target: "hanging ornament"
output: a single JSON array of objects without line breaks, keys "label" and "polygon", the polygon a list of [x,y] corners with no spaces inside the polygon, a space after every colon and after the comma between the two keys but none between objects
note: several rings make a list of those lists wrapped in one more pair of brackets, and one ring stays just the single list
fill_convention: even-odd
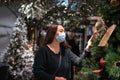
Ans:
[{"label": "hanging ornament", "polygon": [[120,0],[111,0],[110,2],[111,6],[115,7],[120,5]]},{"label": "hanging ornament", "polygon": [[95,70],[94,70],[91,72],[98,73],[102,72],[105,67],[106,63],[106,61],[103,57],[102,59],[101,57],[100,62],[101,69]]},{"label": "hanging ornament", "polygon": [[116,63],[115,61],[113,66],[120,67],[120,61],[116,61]]}]

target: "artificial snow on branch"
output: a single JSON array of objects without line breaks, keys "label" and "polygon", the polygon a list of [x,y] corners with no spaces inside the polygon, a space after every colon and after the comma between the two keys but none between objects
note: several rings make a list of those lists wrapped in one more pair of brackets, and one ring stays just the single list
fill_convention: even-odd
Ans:
[{"label": "artificial snow on branch", "polygon": [[5,53],[5,57],[4,61],[9,64],[9,70],[10,76],[10,80],[30,80],[32,77],[32,69],[34,54],[33,55],[33,51],[32,47],[33,49],[32,43],[29,43],[27,39],[27,29],[24,19],[20,18],[18,18],[15,24],[16,24],[16,27],[13,28],[13,33],[12,33],[9,45],[6,50]]},{"label": "artificial snow on branch", "polygon": [[32,2],[28,4],[25,4],[21,5],[20,9],[19,7],[19,12],[25,15],[26,15],[27,18],[31,18],[34,19],[34,18],[38,20],[42,18],[43,18],[44,14],[48,13],[47,12],[47,11],[41,3],[41,1],[39,0],[35,1],[34,3]]}]

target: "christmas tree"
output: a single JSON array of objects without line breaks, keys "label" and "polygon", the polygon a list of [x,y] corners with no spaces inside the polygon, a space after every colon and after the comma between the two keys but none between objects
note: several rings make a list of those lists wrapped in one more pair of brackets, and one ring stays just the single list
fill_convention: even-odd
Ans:
[{"label": "christmas tree", "polygon": [[[79,74],[81,78],[78,79],[81,80],[120,80],[120,44],[119,46],[120,40],[120,34],[119,36],[120,30],[120,1],[118,0],[101,0],[102,4],[99,10],[98,11],[100,17],[101,15],[104,20],[106,27],[107,25],[107,30],[105,30],[106,34],[108,32],[106,31],[111,27],[112,27],[113,24],[117,25],[116,26],[115,30],[113,31],[110,37],[107,42],[107,46],[98,46],[105,34],[101,36],[98,36],[93,43],[91,50],[91,56],[90,56],[83,61],[83,67],[79,72]],[[108,37],[107,35],[106,38]]]},{"label": "christmas tree", "polygon": [[18,18],[15,24],[16,24],[16,27],[13,28],[13,33],[12,33],[9,45],[6,50],[5,53],[5,60],[9,65],[9,75],[10,73],[9,79],[12,80],[31,80],[32,76],[32,70],[33,60],[34,56],[32,48],[32,44],[31,44],[28,42],[26,34],[27,34],[27,29],[24,19],[20,18]]}]

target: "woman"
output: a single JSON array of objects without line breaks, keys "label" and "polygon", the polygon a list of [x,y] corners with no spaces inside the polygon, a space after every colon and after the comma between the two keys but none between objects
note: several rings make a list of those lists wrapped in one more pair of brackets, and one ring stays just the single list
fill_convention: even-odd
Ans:
[{"label": "woman", "polygon": [[[38,50],[35,54],[34,64],[33,67],[33,71],[35,79],[36,80],[70,80],[69,75],[70,72],[69,72],[71,68],[70,69],[71,65],[71,61],[75,64],[73,65],[80,66],[82,61],[82,60],[86,55],[87,52],[85,50],[83,53],[80,57],[76,56],[70,49],[70,46],[66,43],[65,39],[66,35],[65,36],[65,31],[62,25],[58,24],[52,24],[49,28],[46,35],[44,42],[44,45],[40,48]],[[87,51],[89,48],[89,44],[86,49]]]}]

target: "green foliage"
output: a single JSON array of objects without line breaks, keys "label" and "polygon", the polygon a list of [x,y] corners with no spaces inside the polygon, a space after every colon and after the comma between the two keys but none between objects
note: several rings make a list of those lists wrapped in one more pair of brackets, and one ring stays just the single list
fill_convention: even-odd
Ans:
[{"label": "green foliage", "polygon": [[118,28],[116,28],[117,33],[115,34],[116,38],[116,39],[120,41],[120,29],[118,25]]},{"label": "green foliage", "polygon": [[[111,25],[115,24],[116,26],[115,30],[113,32],[108,41],[108,47],[98,47],[98,45],[100,41],[103,38],[101,37],[97,38],[93,43],[93,45],[91,49],[91,53],[92,57],[87,60],[84,60],[83,63],[84,67],[82,68],[81,73],[82,71],[85,72],[90,72],[90,71],[95,69],[99,69],[100,65],[99,66],[99,61],[101,57],[104,57],[107,63],[106,62],[105,71],[106,72],[104,76],[104,71],[100,73],[103,74],[103,75],[99,75],[99,76],[98,78],[98,74],[96,78],[95,73],[94,75],[90,73],[86,74],[86,76],[82,79],[80,80],[116,80],[120,80],[120,53],[119,55],[120,51],[120,44],[119,46],[120,40],[120,34],[119,36],[120,32],[120,5],[114,7],[110,5],[110,0],[101,0],[101,6],[98,11],[98,15],[103,17],[104,20],[106,25],[108,26],[108,29]],[[95,76],[95,78],[97,79],[95,79],[92,77],[90,76]]]},{"label": "green foliage", "polygon": [[113,66],[110,71],[109,74],[112,78],[112,79],[116,80],[114,79],[119,80],[120,78],[120,67]]},{"label": "green foliage", "polygon": [[[106,56],[105,58],[107,62],[107,66],[106,64],[107,69],[110,69],[111,69],[111,68],[113,65],[113,63],[119,60],[120,60],[120,56],[119,58],[120,55],[117,54],[113,52],[109,52]],[[111,70],[109,70],[107,70],[109,71]]]},{"label": "green foliage", "polygon": [[120,26],[119,28],[120,24],[120,5],[118,6],[114,6],[114,7],[110,5],[110,0],[102,0],[102,3],[104,7],[101,7],[99,11],[99,15],[103,16],[104,19],[107,26],[109,27],[113,24],[117,25],[116,26],[116,27],[109,40],[108,39],[109,46],[107,50],[105,50],[106,54],[106,57],[105,58],[107,62],[106,68],[107,74],[108,72],[109,78],[110,76],[112,80],[119,80],[120,78],[120,66],[116,65],[119,64],[120,56],[120,54],[117,53],[120,53],[120,45],[119,47],[120,39],[120,34],[119,36],[120,30]]},{"label": "green foliage", "polygon": [[97,64],[96,63],[94,58],[88,58],[83,60],[83,66],[85,67],[81,67],[83,68],[78,72],[78,76],[79,74],[81,79],[79,80],[98,80],[99,77],[100,76],[96,74],[91,72],[94,70],[99,69],[99,65]]},{"label": "green foliage", "polygon": [[117,65],[118,62],[119,64],[120,59],[120,55],[114,52],[110,51],[109,51],[105,58],[106,58],[107,63],[106,68],[107,73],[108,71],[109,76],[110,76],[116,79],[120,78],[120,66]]},{"label": "green foliage", "polygon": [[93,58],[88,58],[84,60],[83,61],[83,66],[84,66],[81,71],[86,72],[88,72],[99,68],[99,67],[98,63],[97,65],[95,59]]},{"label": "green foliage", "polygon": [[100,77],[96,74],[93,73],[86,75],[87,77],[83,80],[98,80],[98,77]]},{"label": "green foliage", "polygon": [[108,26],[108,27],[112,25],[113,24],[120,25],[119,21],[120,19],[120,7],[119,9],[120,5],[115,7],[111,6],[110,4],[110,0],[102,0],[102,8],[101,6],[98,12],[100,16],[103,16],[104,20],[105,18],[106,23]]},{"label": "green foliage", "polygon": [[99,75],[92,73],[81,73],[83,74],[78,74],[82,76],[78,79],[76,80],[99,80]]},{"label": "green foliage", "polygon": [[119,45],[117,49],[118,53],[120,53],[120,47]]},{"label": "green foliage", "polygon": [[83,60],[83,66],[79,72],[78,71],[78,75],[80,75],[80,78],[77,80],[98,80],[98,78],[99,76],[91,72],[94,70],[99,69],[99,65],[97,64],[96,63],[94,58],[92,56],[91,58],[87,58]]},{"label": "green foliage", "polygon": [[119,28],[120,24],[120,5],[118,6],[114,6],[114,8],[111,4],[110,6],[110,0],[103,0],[101,1],[102,3],[102,7],[100,7],[98,12],[100,16],[102,16],[105,22],[105,23],[108,27],[108,28],[113,24],[117,25],[116,26],[116,27],[111,36],[110,35],[110,39],[108,41],[109,45],[113,51],[118,52],[117,49],[119,45],[118,43],[120,43],[120,34],[119,36],[120,30],[120,26]]},{"label": "green foliage", "polygon": [[99,47],[98,45],[101,39],[101,37],[98,37],[93,43],[93,45],[91,49],[91,53],[93,57],[94,55],[94,59],[95,57],[98,62],[100,58],[105,56],[106,53],[105,52],[106,48],[102,47]]}]

